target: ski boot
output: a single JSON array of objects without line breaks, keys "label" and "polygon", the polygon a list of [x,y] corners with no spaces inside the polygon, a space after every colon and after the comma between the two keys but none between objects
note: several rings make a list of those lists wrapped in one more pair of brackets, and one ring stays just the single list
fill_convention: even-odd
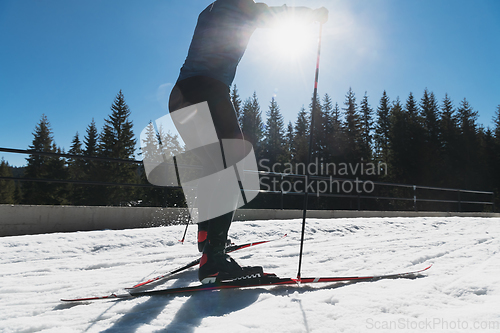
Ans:
[{"label": "ski boot", "polygon": [[214,245],[209,242],[205,246],[201,260],[198,274],[200,282],[203,284],[212,283],[223,281],[242,280],[259,278],[264,277],[263,268],[259,266],[247,267],[241,267],[235,260],[225,253],[225,243],[218,244]]}]

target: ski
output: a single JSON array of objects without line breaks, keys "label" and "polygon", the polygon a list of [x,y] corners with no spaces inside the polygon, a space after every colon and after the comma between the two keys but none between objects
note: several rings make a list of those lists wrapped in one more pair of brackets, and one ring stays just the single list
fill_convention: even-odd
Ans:
[{"label": "ski", "polygon": [[[195,266],[199,264],[201,258],[198,258],[185,265],[164,274],[162,274],[147,280],[139,283],[131,287],[124,289],[129,290],[133,290],[140,287],[151,284],[151,283],[166,279],[180,272]],[[286,234],[278,238],[270,240],[249,243],[237,245],[231,245],[226,248],[226,253],[230,253],[246,248],[267,243],[283,239],[288,235]]]},{"label": "ski", "polygon": [[98,300],[131,298],[144,296],[167,295],[187,295],[198,292],[220,290],[270,286],[289,285],[296,285],[316,283],[335,282],[373,281],[384,279],[394,279],[406,277],[421,273],[429,269],[433,266],[431,265],[426,268],[414,271],[393,274],[366,276],[338,277],[290,278],[280,278],[272,274],[267,274],[263,277],[259,278],[245,280],[225,281],[209,284],[175,288],[170,288],[158,290],[140,291],[132,291],[122,294],[113,294],[105,296],[68,299],[63,299],[60,301],[69,302],[74,302]]}]

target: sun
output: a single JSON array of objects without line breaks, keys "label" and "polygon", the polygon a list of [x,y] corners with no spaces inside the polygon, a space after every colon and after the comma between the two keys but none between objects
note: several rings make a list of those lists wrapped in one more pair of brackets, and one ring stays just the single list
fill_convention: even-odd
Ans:
[{"label": "sun", "polygon": [[296,60],[313,49],[316,40],[313,36],[315,35],[311,31],[311,24],[304,24],[303,22],[292,19],[286,19],[279,22],[269,30],[269,38],[268,43],[273,52],[280,58]]}]

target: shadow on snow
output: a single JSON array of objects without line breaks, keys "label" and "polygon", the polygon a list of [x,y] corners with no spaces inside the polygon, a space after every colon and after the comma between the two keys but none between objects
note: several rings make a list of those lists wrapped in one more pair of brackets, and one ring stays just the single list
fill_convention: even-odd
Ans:
[{"label": "shadow on snow", "polygon": [[[261,294],[270,294],[276,296],[285,296],[295,293],[300,294],[317,290],[331,290],[364,282],[382,281],[381,277],[377,279],[343,282],[338,282],[317,287],[308,285],[298,286],[289,285],[277,286],[270,288],[256,288],[210,291],[175,296],[171,295],[149,297],[146,301],[136,305],[126,313],[109,328],[102,332],[109,333],[133,333],[142,326],[151,323],[166,307],[174,298],[191,296],[183,304],[169,324],[164,328],[156,331],[155,333],[177,332],[194,332],[200,325],[203,319],[209,317],[220,317],[243,309],[255,303]],[[194,280],[193,272],[188,272],[183,278],[179,278],[170,288],[174,288],[186,285],[186,281]],[[115,300],[113,305],[100,315],[85,331],[87,331],[103,318],[107,312],[122,300]],[[308,332],[308,325],[305,313],[301,306],[302,313],[304,318],[304,330]],[[425,276],[419,274],[397,278],[414,279]],[[60,305],[55,309],[66,309],[76,305]],[[382,278],[384,279],[394,279],[394,278]]]}]

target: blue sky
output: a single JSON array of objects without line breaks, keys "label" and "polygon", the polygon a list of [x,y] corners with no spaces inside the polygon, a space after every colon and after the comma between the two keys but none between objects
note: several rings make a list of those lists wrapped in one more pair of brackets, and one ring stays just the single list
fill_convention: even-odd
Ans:
[{"label": "blue sky", "polygon": [[[99,129],[110,112],[110,106],[121,88],[132,113],[136,136],[150,121],[165,115],[168,95],[186,55],[198,14],[212,1],[208,0],[159,0],[137,1],[112,0],[102,1],[26,0],[20,1],[0,0],[0,109],[1,115],[0,146],[25,149],[31,144],[34,128],[44,113],[51,123],[56,144],[67,150],[77,130],[82,138],[93,117]],[[319,88],[320,95],[327,93],[342,106],[347,91],[351,86],[359,102],[366,91],[372,108],[376,108],[385,89],[392,100],[398,97],[404,101],[411,91],[419,100],[426,87],[441,101],[447,92],[457,106],[464,96],[479,113],[479,123],[489,127],[500,98],[500,0],[348,0],[267,0],[268,5],[295,5],[315,8],[325,6],[330,10],[330,19],[324,28]],[[304,27],[303,53],[293,58],[286,56],[273,46],[280,37],[268,29],[256,30],[238,70],[235,81],[243,100],[256,92],[264,115],[274,95],[286,120],[294,122],[301,107],[310,103],[313,87],[318,24]],[[26,156],[0,153],[11,165],[24,166]]]}]

